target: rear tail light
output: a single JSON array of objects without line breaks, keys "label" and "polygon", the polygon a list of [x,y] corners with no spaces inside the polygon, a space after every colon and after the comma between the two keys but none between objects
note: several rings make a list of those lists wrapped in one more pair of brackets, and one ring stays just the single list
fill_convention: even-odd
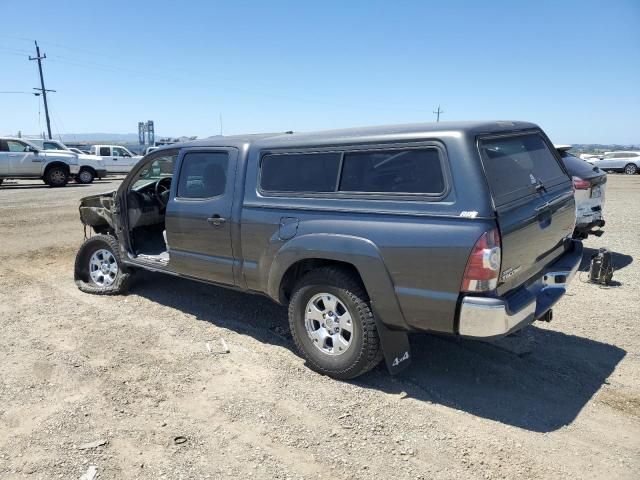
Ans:
[{"label": "rear tail light", "polygon": [[462,292],[484,292],[496,289],[501,263],[501,243],[500,234],[497,228],[495,228],[482,234],[475,244],[468,259],[461,287]]},{"label": "rear tail light", "polygon": [[577,190],[588,190],[591,186],[590,182],[579,177],[573,176],[575,177],[572,177],[574,189]]}]

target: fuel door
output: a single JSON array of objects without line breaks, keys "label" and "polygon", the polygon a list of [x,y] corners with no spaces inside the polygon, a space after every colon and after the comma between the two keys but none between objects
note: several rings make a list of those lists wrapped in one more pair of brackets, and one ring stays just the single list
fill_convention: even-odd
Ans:
[{"label": "fuel door", "polygon": [[279,227],[279,240],[288,240],[294,237],[297,233],[299,219],[294,217],[281,217]]}]

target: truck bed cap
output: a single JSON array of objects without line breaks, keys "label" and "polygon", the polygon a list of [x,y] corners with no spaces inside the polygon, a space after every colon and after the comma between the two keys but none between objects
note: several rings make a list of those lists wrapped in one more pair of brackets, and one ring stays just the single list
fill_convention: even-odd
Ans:
[{"label": "truck bed cap", "polygon": [[535,123],[517,121],[467,121],[465,122],[437,122],[363,127],[318,131],[312,132],[251,134],[228,136],[219,136],[166,146],[170,148],[193,147],[228,146],[238,147],[247,144],[254,144],[262,148],[285,148],[306,145],[323,145],[368,142],[376,141],[385,142],[404,139],[408,136],[426,138],[443,135],[460,134],[475,135],[497,133],[509,131],[539,128]]}]

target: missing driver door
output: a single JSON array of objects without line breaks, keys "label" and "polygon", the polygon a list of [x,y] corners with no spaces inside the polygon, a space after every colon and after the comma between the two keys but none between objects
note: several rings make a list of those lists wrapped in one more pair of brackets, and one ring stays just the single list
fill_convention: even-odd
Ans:
[{"label": "missing driver door", "polygon": [[233,267],[234,263],[231,234],[232,214],[238,152],[235,148],[191,148],[182,150],[179,160],[178,176],[172,187],[171,197],[167,207],[165,223],[170,260],[169,268],[178,273],[201,279],[223,284],[234,285]]}]

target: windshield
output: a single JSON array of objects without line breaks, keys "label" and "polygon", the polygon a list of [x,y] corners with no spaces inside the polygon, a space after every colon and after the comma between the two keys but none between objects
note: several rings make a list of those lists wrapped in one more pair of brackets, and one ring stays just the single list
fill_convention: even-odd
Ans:
[{"label": "windshield", "polygon": [[175,161],[177,157],[177,152],[168,152],[164,155],[156,158],[149,164],[139,172],[137,179],[133,183],[131,188],[135,190],[139,189],[145,186],[156,182],[160,179],[173,176]]}]

